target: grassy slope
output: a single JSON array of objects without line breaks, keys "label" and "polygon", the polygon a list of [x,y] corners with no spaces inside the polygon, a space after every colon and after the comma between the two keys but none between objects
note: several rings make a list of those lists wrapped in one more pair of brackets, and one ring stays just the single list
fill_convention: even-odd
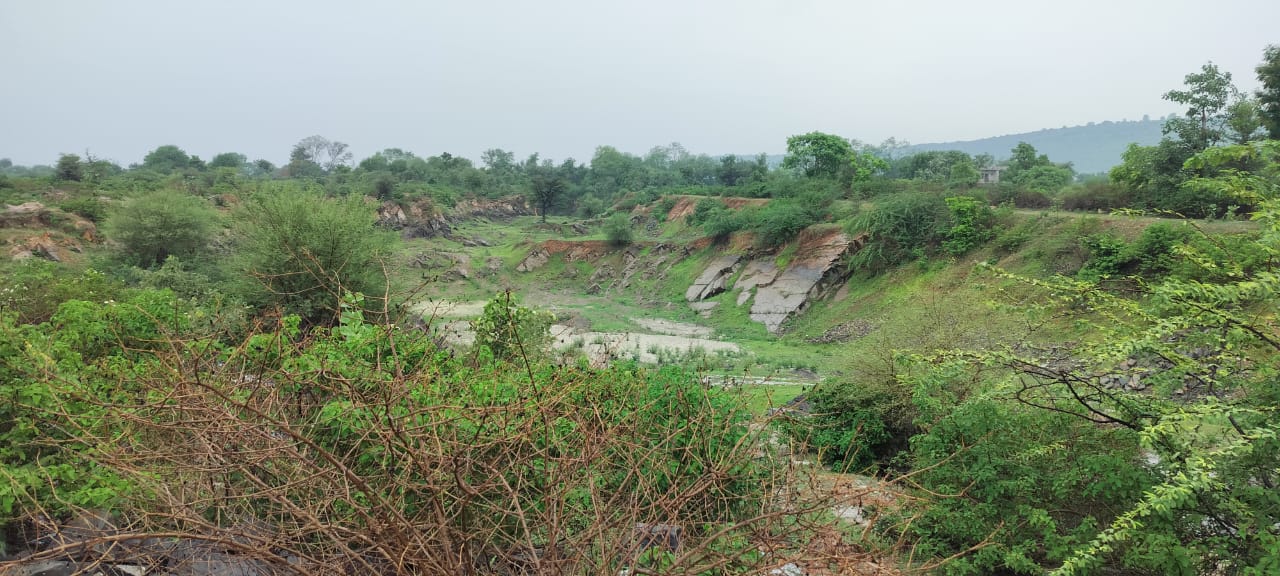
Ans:
[{"label": "grassy slope", "polygon": [[[839,296],[811,303],[810,308],[791,322],[782,336],[771,335],[748,317],[748,307],[736,307],[737,291],[731,290],[710,299],[721,304],[706,320],[684,305],[684,291],[723,246],[700,250],[666,270],[666,278],[645,280],[636,276],[629,288],[594,295],[584,294],[590,276],[601,266],[624,267],[620,250],[590,262],[568,262],[557,256],[533,273],[515,273],[514,268],[537,243],[548,239],[599,240],[598,227],[589,236],[563,237],[527,216],[507,223],[471,222],[455,228],[456,237],[481,237],[497,246],[466,249],[457,242],[440,239],[413,241],[408,250],[439,250],[471,253],[474,268],[487,257],[501,257],[504,269],[498,274],[430,286],[436,297],[483,300],[502,288],[511,288],[536,305],[554,305],[589,322],[595,330],[636,330],[629,318],[644,317],[699,323],[715,328],[718,337],[738,343],[751,354],[717,363],[712,368],[729,373],[786,378],[795,368],[812,371],[823,377],[857,378],[860,373],[889,371],[894,351],[926,351],[956,347],[979,348],[1041,337],[1027,332],[1025,319],[1000,311],[994,296],[1017,297],[1017,287],[974,269],[978,262],[988,261],[1015,272],[1035,276],[1074,272],[1088,256],[1077,243],[1080,236],[1107,231],[1130,240],[1158,219],[1026,211],[1006,214],[998,232],[1024,231],[1022,242],[1006,253],[995,242],[960,259],[939,259],[910,263],[872,277],[855,274]],[[652,235],[638,234],[641,243],[687,243],[698,235],[678,223],[666,223]],[[846,322],[855,327],[855,336],[843,342],[815,344],[809,341]],[[1215,222],[1202,225],[1208,232],[1227,233],[1248,230],[1248,222]],[[1037,333],[1079,339],[1072,325],[1061,325]],[[640,258],[655,258],[646,247]],[[778,255],[784,258],[789,247],[782,247]],[[570,221],[552,218],[553,225]]]}]

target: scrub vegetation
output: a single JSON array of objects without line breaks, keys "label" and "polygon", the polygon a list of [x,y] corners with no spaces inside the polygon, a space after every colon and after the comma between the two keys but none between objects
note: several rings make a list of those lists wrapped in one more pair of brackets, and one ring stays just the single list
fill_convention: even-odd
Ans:
[{"label": "scrub vegetation", "polygon": [[[282,167],[229,151],[205,161],[172,144],[158,147],[132,166],[70,154],[33,168],[0,161],[0,240],[9,248],[0,283],[0,518],[7,528],[0,571],[144,565],[176,573],[177,548],[196,548],[245,574],[750,574],[803,568],[807,573],[1074,574],[1273,574],[1280,570],[1277,259],[1280,249],[1280,51],[1265,50],[1256,95],[1237,91],[1230,76],[1209,63],[1164,96],[1187,110],[1167,121],[1159,144],[1131,147],[1107,176],[1083,175],[1020,142],[1003,159],[951,150],[909,153],[895,140],[876,146],[819,131],[790,137],[785,158],[697,155],[674,143],[638,156],[602,145],[586,163],[488,149],[479,160],[386,149],[357,162],[345,144],[316,135],[299,141]],[[836,236],[854,245],[827,274],[832,283],[772,334],[738,301],[739,268],[694,310],[685,294],[709,265],[727,256],[754,257],[782,271],[804,259],[807,239]],[[647,346],[601,360],[587,352],[646,323],[738,348]],[[423,314],[425,300],[475,304],[471,315]]]}]

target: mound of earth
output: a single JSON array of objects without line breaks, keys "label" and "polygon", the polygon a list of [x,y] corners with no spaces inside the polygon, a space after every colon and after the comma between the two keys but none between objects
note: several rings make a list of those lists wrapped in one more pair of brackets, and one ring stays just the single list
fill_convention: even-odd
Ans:
[{"label": "mound of earth", "polygon": [[[667,222],[681,220],[694,213],[698,202],[709,197],[695,196],[678,196],[676,202],[667,215]],[[728,209],[736,210],[750,206],[760,206],[768,203],[768,199],[761,198],[717,197],[714,200],[720,200]]]},{"label": "mound of earth", "polygon": [[93,242],[97,240],[97,231],[94,223],[75,214],[68,213],[56,208],[48,207],[39,202],[32,201],[15,206],[7,204],[4,210],[0,212],[0,228],[41,229],[55,229],[78,236],[85,241]]}]

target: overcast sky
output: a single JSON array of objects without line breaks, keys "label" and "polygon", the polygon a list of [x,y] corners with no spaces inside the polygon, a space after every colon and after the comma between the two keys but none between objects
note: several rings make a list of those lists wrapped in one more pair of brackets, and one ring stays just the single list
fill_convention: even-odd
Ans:
[{"label": "overcast sky", "polygon": [[392,146],[431,156],[445,151],[475,158],[487,147],[586,161],[602,143],[637,153],[674,141],[697,153],[781,153],[788,135],[819,130],[875,143],[891,136],[917,143],[958,140],[1175,112],[1160,96],[1210,59],[1233,74],[1239,88],[1255,89],[1254,69],[1267,43],[1280,43],[1280,1],[951,1],[654,1],[577,0],[428,2],[3,0],[0,4],[0,155],[21,164],[53,163],[60,152],[91,153],[128,165],[160,144],[175,144],[206,159],[225,150],[282,163],[295,142],[314,133],[349,143],[358,159]]}]

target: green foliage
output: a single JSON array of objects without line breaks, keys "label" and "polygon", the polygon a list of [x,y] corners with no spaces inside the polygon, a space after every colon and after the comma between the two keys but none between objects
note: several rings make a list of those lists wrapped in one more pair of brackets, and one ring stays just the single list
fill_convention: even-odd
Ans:
[{"label": "green foliage", "polygon": [[31,259],[6,270],[0,281],[0,314],[12,317],[17,324],[38,324],[49,320],[62,303],[75,298],[93,301],[105,301],[117,299],[124,288],[100,272],[93,270],[78,272],[53,262]]},{"label": "green foliage", "polygon": [[951,217],[952,224],[945,234],[941,245],[945,251],[953,255],[961,255],[991,239],[994,235],[992,228],[994,221],[994,214],[986,203],[968,196],[945,197],[945,202]]},{"label": "green foliage", "polygon": [[674,207],[676,203],[676,199],[674,196],[666,195],[658,200],[654,205],[653,209],[653,213],[660,222],[665,220],[670,212]]},{"label": "green foliage", "polygon": [[948,221],[948,209],[944,200],[936,194],[925,192],[907,192],[883,198],[871,209],[859,214],[846,226],[851,234],[867,233],[869,239],[863,249],[853,256],[851,263],[854,267],[874,270],[911,260],[938,244]]},{"label": "green foliage", "polygon": [[538,360],[547,352],[551,340],[550,327],[555,319],[552,314],[531,309],[519,305],[518,299],[508,291],[498,295],[486,305],[481,316],[470,323],[475,335],[475,346],[487,350],[494,358],[510,361],[520,358]]},{"label": "green foliage", "polygon": [[209,169],[230,168],[239,171],[249,164],[247,157],[243,154],[232,152],[227,152],[215,155],[208,164]]},{"label": "green foliage", "polygon": [[1136,206],[1136,203],[1132,194],[1122,185],[1113,183],[1091,182],[1064,191],[1057,197],[1063,210],[1094,212],[1098,211],[1109,212],[1116,209]]},{"label": "green foliage", "polygon": [[1082,238],[1081,243],[1089,251],[1089,258],[1078,272],[1078,276],[1083,279],[1095,281],[1119,275],[1128,265],[1131,261],[1127,245],[1124,241],[1110,234],[1097,234]]},{"label": "green foliage", "polygon": [[606,221],[604,227],[605,236],[610,245],[616,247],[621,247],[626,246],[632,243],[634,238],[630,216],[624,212],[619,211],[613,213]]},{"label": "green foliage", "polygon": [[892,537],[906,536],[914,542],[916,556],[948,556],[958,552],[962,555],[942,568],[945,574],[987,574],[992,573],[1043,574],[1045,567],[1059,564],[1111,519],[1110,509],[1139,497],[1154,478],[1151,472],[1138,466],[1138,436],[1131,432],[1104,429],[1084,420],[1019,404],[1009,397],[1017,387],[981,390],[965,362],[936,362],[934,366],[909,379],[919,433],[912,437],[905,459],[920,487],[936,495],[927,506],[910,506],[896,514],[916,517],[889,530]]},{"label": "green foliage", "polygon": [[362,293],[372,309],[380,309],[387,296],[388,285],[383,266],[384,259],[389,256],[396,240],[394,236],[375,227],[374,209],[359,198],[332,199],[291,188],[281,188],[262,192],[248,199],[235,214],[235,234],[236,254],[231,263],[232,271],[248,281],[242,289],[247,301],[260,308],[277,308],[287,313],[296,314],[309,324],[331,324],[337,320],[340,298],[347,293]]},{"label": "green foliage", "polygon": [[162,264],[171,254],[186,259],[198,258],[206,252],[212,236],[218,225],[218,214],[205,200],[171,190],[161,190],[136,197],[113,211],[104,223],[105,235],[118,244],[120,257],[128,263],[144,268],[149,268]]},{"label": "green foliage", "polygon": [[107,205],[97,198],[90,196],[70,199],[60,203],[58,207],[65,212],[73,213],[93,222],[100,222],[104,220],[108,213],[108,209]]},{"label": "green foliage", "polygon": [[55,167],[54,179],[62,181],[79,181],[83,179],[83,164],[80,157],[74,154],[62,154]]},{"label": "green foliage", "polygon": [[112,504],[129,495],[131,487],[124,476],[103,466],[94,458],[100,449],[91,436],[116,423],[106,414],[112,403],[124,401],[136,390],[131,379],[137,359],[165,345],[165,337],[176,332],[190,333],[192,319],[200,315],[173,298],[172,293],[146,290],[120,293],[121,301],[68,300],[61,303],[45,325],[21,325],[14,314],[0,314],[0,399],[0,433],[0,518],[9,519],[37,509],[56,514],[82,507],[99,507]]},{"label": "green foliage", "polygon": [[141,167],[148,170],[164,174],[197,167],[197,159],[188,155],[184,150],[174,145],[163,145],[151,151],[144,157]]},{"label": "green foliage", "polygon": [[826,463],[841,471],[860,472],[876,464],[889,465],[897,453],[906,447],[906,440],[913,435],[915,413],[908,390],[897,381],[863,378],[856,382],[832,381],[816,387],[806,398],[814,405],[814,415],[809,421],[787,427],[793,438],[816,451]]},{"label": "green foliage", "polygon": [[854,152],[848,141],[838,136],[814,131],[806,134],[790,136],[787,140],[787,153],[782,164],[783,168],[795,169],[810,177],[838,179],[850,164]]},{"label": "green foliage", "polygon": [[578,201],[578,216],[584,218],[595,218],[604,212],[607,208],[604,201],[593,195],[588,194],[581,197]]},{"label": "green foliage", "polygon": [[953,164],[950,168],[946,182],[949,187],[956,188],[970,188],[976,185],[980,177],[980,173],[970,161],[960,161]]},{"label": "green foliage", "polygon": [[[863,149],[851,153],[850,159],[853,182],[867,182],[872,180],[876,176],[884,174],[889,168],[889,163],[885,160],[870,150]],[[974,178],[976,182],[976,171]]]},{"label": "green foliage", "polygon": [[723,201],[715,198],[701,198],[695,205],[693,212],[686,217],[686,223],[691,226],[699,226],[727,211]]},{"label": "green foliage", "polygon": [[564,194],[567,188],[567,183],[561,178],[553,176],[540,174],[532,179],[532,194],[543,222],[546,222],[547,212],[558,198]]},{"label": "green foliage", "polygon": [[1255,68],[1259,86],[1256,95],[1259,107],[1259,114],[1263,123],[1268,130],[1270,139],[1275,140],[1280,140],[1280,45],[1270,45],[1265,48],[1262,62]]},{"label": "green foliage", "polygon": [[[309,522],[306,535],[273,537],[271,548],[324,563],[352,559],[342,554],[357,533],[360,550],[397,558],[407,569],[458,573],[475,568],[476,561],[527,542],[555,542],[570,550],[592,550],[592,560],[612,574],[633,563],[636,554],[615,538],[616,527],[680,519],[688,537],[705,546],[733,573],[748,573],[760,558],[748,537],[796,530],[770,517],[781,466],[751,449],[761,442],[728,393],[702,386],[696,375],[672,366],[650,372],[628,364],[603,369],[449,359],[423,334],[365,322],[357,297],[344,302],[338,325],[299,339],[298,317],[284,317],[279,327],[222,347],[189,325],[153,319],[198,317],[165,292],[140,292],[135,300],[112,305],[71,301],[58,312],[59,326],[20,327],[0,316],[0,427],[0,519],[33,509],[56,515],[81,507],[102,507],[162,522],[170,510],[155,493],[171,495],[175,479],[191,479],[192,512],[213,519],[252,516],[293,526]],[[403,537],[420,533],[447,534],[472,555],[457,559],[457,548],[428,546],[405,550]],[[654,552],[649,560],[677,571],[689,571],[698,561]],[[106,345],[100,335],[115,335],[123,345]],[[202,487],[213,478],[219,483],[213,493]]]},{"label": "green foliage", "polygon": [[1231,97],[1238,92],[1232,84],[1231,72],[1224,72],[1211,62],[1204,65],[1199,73],[1188,74],[1184,80],[1186,90],[1171,90],[1164,95],[1164,99],[1186,106],[1184,118],[1174,118],[1167,121],[1164,130],[1165,134],[1174,134],[1195,153],[1225,141],[1228,125],[1228,105]]}]

